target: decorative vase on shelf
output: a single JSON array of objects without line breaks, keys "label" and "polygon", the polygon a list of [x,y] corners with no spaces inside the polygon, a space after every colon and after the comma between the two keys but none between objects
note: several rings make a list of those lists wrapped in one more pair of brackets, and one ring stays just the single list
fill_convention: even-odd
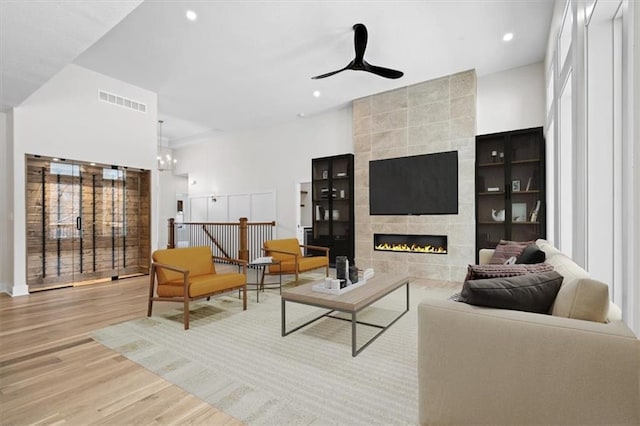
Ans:
[{"label": "decorative vase on shelf", "polygon": [[492,209],[492,219],[496,222],[504,222],[505,218],[505,210],[503,209],[498,210]]}]

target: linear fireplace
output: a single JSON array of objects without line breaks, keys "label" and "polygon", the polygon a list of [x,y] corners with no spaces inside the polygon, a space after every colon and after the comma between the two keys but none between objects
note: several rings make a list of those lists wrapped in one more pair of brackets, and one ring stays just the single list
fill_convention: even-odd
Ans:
[{"label": "linear fireplace", "polygon": [[389,251],[396,252],[417,253],[447,254],[447,236],[437,235],[413,235],[391,234],[374,234],[374,250],[379,251]]}]

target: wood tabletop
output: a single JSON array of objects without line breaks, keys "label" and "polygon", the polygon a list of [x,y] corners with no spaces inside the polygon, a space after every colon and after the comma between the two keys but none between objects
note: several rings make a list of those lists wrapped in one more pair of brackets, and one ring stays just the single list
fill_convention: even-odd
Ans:
[{"label": "wood tabletop", "polygon": [[409,277],[401,275],[389,273],[377,273],[374,277],[369,279],[365,284],[358,288],[339,295],[317,292],[312,290],[312,286],[325,280],[316,281],[292,288],[282,290],[282,299],[288,301],[318,306],[345,312],[356,312],[365,307],[378,300],[396,289],[409,282]]}]

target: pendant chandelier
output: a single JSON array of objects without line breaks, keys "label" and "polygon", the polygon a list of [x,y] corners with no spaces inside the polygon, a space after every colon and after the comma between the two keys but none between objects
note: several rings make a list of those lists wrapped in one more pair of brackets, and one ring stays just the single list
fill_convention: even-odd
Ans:
[{"label": "pendant chandelier", "polygon": [[[173,170],[176,163],[177,163],[177,159],[174,158],[168,153],[163,156],[158,154],[157,158],[157,167],[159,171],[169,171]],[[162,126],[164,122],[163,120],[158,120],[158,145],[159,149],[163,147],[162,142],[163,144],[162,133]]]}]

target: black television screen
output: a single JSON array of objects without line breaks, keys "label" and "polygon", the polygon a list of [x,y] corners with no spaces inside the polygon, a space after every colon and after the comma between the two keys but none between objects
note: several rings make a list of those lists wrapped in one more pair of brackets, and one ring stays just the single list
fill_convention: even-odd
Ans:
[{"label": "black television screen", "polygon": [[370,215],[423,215],[458,214],[458,160],[457,151],[439,153],[370,161],[369,166],[369,181]]}]

